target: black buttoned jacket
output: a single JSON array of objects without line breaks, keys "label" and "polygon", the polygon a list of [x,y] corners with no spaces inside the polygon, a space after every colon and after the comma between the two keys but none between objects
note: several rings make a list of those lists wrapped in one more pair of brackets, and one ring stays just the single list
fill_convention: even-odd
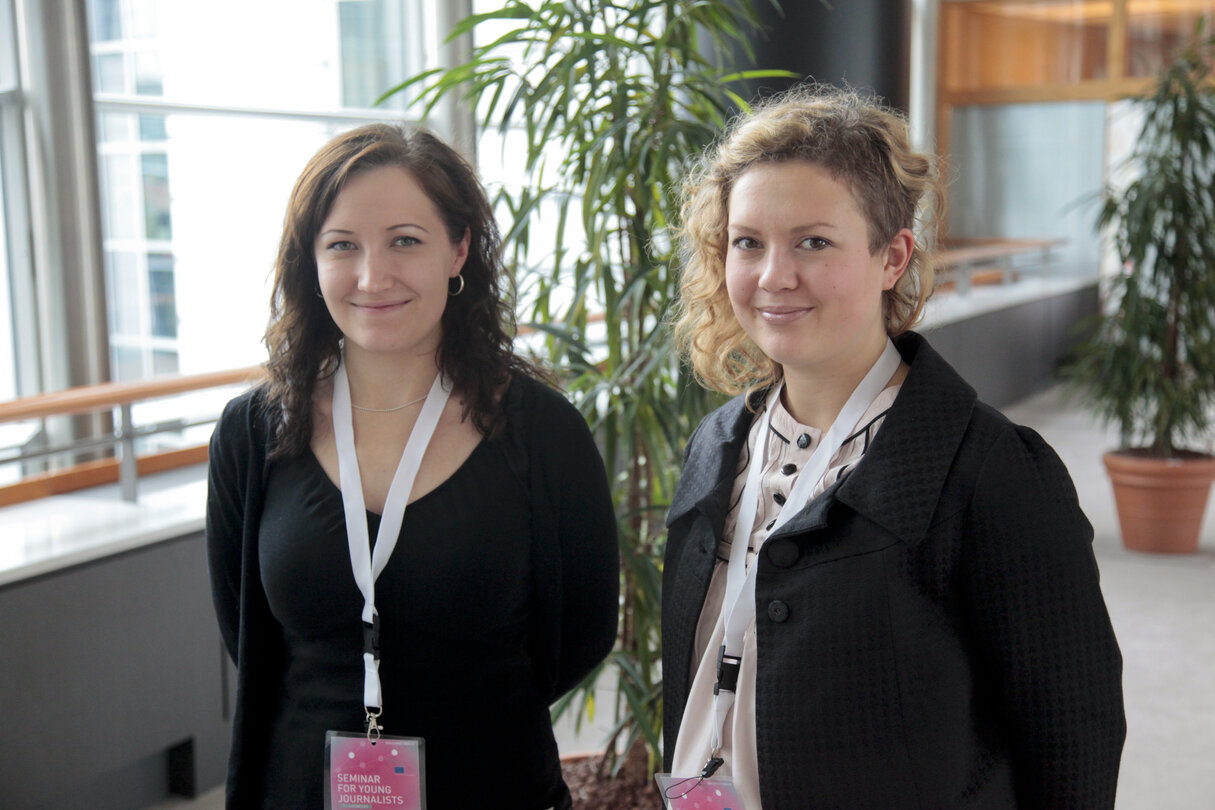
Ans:
[{"label": "black buttoned jacket", "polygon": [[[860,465],[770,536],[757,556],[756,609],[757,654],[756,713],[759,776],[763,810],[1006,808],[1112,808],[1125,729],[1121,684],[1121,657],[1100,590],[1090,528],[1063,463],[1039,436],[977,401],[975,392],[920,336],[910,332],[895,341],[911,372]],[[714,563],[739,458],[753,415],[739,396],[706,418],[691,438],[671,511],[663,583],[664,710],[666,766],[670,765],[690,686],[695,631]]]}]

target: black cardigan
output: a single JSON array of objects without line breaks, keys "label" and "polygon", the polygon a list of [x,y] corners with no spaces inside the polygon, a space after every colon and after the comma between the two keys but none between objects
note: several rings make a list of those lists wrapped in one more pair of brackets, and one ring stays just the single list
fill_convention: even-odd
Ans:
[{"label": "black cardigan", "polygon": [[[895,342],[911,370],[871,447],[853,473],[818,497],[766,541],[757,557],[756,612],[757,649],[756,718],[760,789],[764,810],[804,808],[866,808],[936,810],[943,808],[1112,808],[1125,726],[1121,689],[1121,658],[1099,587],[1089,527],[1065,467],[1039,436],[977,401],[975,393],[920,336],[908,333]],[[688,696],[695,629],[713,567],[739,455],[753,417],[740,396],[707,417],[689,442],[683,472],[669,515],[663,598],[665,747],[668,768]]]},{"label": "black cardigan", "polygon": [[[615,517],[602,460],[583,417],[562,396],[528,377],[515,376],[502,399],[507,427],[494,441],[505,442],[508,460],[531,494],[533,521],[532,570],[539,628],[531,653],[551,702],[575,685],[612,650],[617,628],[619,572]],[[268,463],[265,457],[275,418],[265,404],[264,389],[256,388],[234,399],[225,409],[211,440],[206,531],[214,601],[222,637],[239,670],[228,774],[228,807],[256,807],[272,699],[284,651],[260,581],[257,540]]]}]

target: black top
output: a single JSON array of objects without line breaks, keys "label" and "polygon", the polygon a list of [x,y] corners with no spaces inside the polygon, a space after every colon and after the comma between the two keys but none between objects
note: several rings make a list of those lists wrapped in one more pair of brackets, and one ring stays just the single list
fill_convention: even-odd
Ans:
[{"label": "black top", "polygon": [[[429,807],[466,807],[470,773],[528,808],[557,805],[563,793],[546,703],[537,688],[525,647],[531,606],[529,508],[524,486],[512,473],[499,447],[483,441],[451,478],[407,507],[397,547],[376,583],[376,604],[382,628],[380,674],[386,733],[423,737]],[[363,723],[362,597],[351,572],[341,493],[310,454],[271,467],[259,535],[262,583],[288,652],[270,734],[264,795],[267,806],[301,808],[320,805],[325,730],[360,731]],[[368,511],[369,534],[374,544],[380,518]],[[501,755],[522,733],[530,744]],[[493,504],[494,523],[487,525],[481,506]]]},{"label": "black top", "polygon": [[[561,395],[527,377],[515,376],[501,400],[506,425],[496,437],[484,440],[451,479],[407,508],[398,546],[377,583],[377,607],[382,615],[381,672],[386,734],[425,737],[429,808],[549,808],[566,800],[546,706],[584,678],[609,652],[616,636],[619,575],[614,513],[604,467],[585,420]],[[339,493],[310,454],[290,461],[268,461],[269,440],[280,417],[259,387],[234,399],[225,409],[211,440],[206,533],[214,599],[221,635],[238,668],[228,772],[227,807],[320,807],[324,731],[362,729],[361,599],[351,572]],[[304,800],[278,798],[297,790],[308,794]],[[379,517],[368,515],[373,539]]]}]

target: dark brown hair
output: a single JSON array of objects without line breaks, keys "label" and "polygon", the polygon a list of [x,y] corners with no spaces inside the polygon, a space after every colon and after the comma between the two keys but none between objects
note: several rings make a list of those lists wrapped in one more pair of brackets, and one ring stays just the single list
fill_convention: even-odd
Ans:
[{"label": "dark brown hair", "polygon": [[452,148],[425,129],[375,123],[340,134],[319,150],[304,168],[290,196],[274,272],[270,321],[263,339],[269,351],[268,403],[280,411],[271,457],[295,456],[307,450],[312,434],[312,398],[318,381],[334,373],[339,362],[341,333],[320,296],[314,242],[341,189],[353,175],[372,168],[395,166],[410,172],[436,208],[453,243],[461,239],[466,229],[470,235],[469,253],[461,271],[465,283],[461,294],[449,298],[441,319],[442,339],[437,359],[441,371],[464,397],[465,413],[483,434],[492,435],[499,426],[498,391],[514,372],[536,375],[538,370],[513,352],[514,313],[501,287],[509,282],[501,261],[499,232],[487,196],[470,164]]}]

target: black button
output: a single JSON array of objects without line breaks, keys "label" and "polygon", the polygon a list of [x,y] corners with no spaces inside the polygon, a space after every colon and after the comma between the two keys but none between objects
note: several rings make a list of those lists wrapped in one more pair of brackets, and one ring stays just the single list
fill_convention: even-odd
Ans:
[{"label": "black button", "polygon": [[794,474],[797,470],[797,466],[792,463],[786,463],[781,469],[782,474],[788,476]]},{"label": "black button", "polygon": [[774,493],[773,498],[776,503],[783,506],[786,502],[786,497],[782,493],[776,492],[778,493]]},{"label": "black button", "polygon": [[773,621],[779,623],[786,621],[789,616],[789,608],[785,602],[778,600],[774,600],[768,606],[767,610],[769,618]]},{"label": "black button", "polygon": [[788,568],[796,562],[799,556],[799,551],[797,545],[794,541],[786,539],[779,539],[765,545],[769,560],[776,566],[782,568]]},{"label": "black button", "polygon": [[797,444],[799,448],[804,449],[808,448],[811,442],[811,436],[807,433],[802,433],[797,439]]}]

